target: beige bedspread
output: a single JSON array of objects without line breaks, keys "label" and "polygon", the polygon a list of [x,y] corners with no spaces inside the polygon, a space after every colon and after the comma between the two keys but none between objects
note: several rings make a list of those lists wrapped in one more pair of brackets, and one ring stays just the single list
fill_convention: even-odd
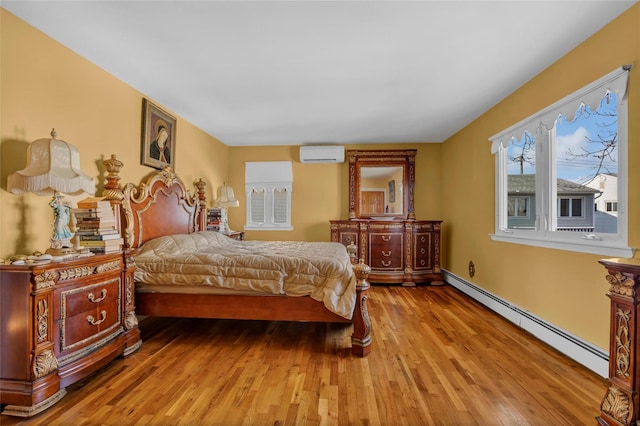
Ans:
[{"label": "beige bedspread", "polygon": [[331,311],[350,320],[355,304],[355,277],[345,248],[341,243],[321,242],[266,241],[237,241],[216,232],[207,231],[185,235],[164,236],[146,242],[135,257],[136,266],[135,281],[147,284],[198,285],[297,296],[307,295],[323,303]]}]

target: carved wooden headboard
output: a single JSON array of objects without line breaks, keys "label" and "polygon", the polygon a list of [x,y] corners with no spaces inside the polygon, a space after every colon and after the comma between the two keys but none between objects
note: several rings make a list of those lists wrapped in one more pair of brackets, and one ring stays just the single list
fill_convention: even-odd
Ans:
[{"label": "carved wooden headboard", "polygon": [[195,184],[197,193],[193,195],[186,188],[182,180],[167,167],[150,175],[147,179],[138,186],[132,183],[128,183],[120,190],[117,182],[120,178],[117,174],[122,165],[112,154],[110,160],[103,161],[108,171],[103,195],[115,205],[120,203],[121,219],[121,228],[126,248],[137,248],[150,239],[166,235],[194,233],[206,229],[206,210],[205,182],[200,179]]}]

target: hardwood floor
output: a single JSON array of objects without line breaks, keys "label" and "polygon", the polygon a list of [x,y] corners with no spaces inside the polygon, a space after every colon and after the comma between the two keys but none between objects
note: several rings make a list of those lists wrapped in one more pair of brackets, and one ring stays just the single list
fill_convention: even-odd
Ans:
[{"label": "hardwood floor", "polygon": [[350,326],[304,323],[148,318],[141,322],[143,347],[127,359],[118,359],[88,378],[67,388],[68,394],[50,409],[29,420],[0,416],[0,425],[33,424],[62,425],[313,425],[353,424],[382,425],[571,425],[594,424],[606,386],[605,380],[535,339],[450,286],[408,288],[376,286],[370,291],[369,308],[372,318],[374,340],[371,354],[362,360],[350,354]]}]

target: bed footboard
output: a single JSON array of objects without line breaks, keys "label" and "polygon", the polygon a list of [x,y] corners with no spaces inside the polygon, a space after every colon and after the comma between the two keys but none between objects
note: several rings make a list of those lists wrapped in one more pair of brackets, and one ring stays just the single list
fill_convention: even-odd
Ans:
[{"label": "bed footboard", "polygon": [[355,264],[353,268],[357,278],[356,289],[356,304],[354,310],[353,316],[352,353],[357,356],[364,357],[370,352],[372,339],[371,334],[371,323],[367,306],[368,293],[370,286],[367,279],[371,270],[369,266],[364,263],[364,259],[360,259],[359,263]]}]

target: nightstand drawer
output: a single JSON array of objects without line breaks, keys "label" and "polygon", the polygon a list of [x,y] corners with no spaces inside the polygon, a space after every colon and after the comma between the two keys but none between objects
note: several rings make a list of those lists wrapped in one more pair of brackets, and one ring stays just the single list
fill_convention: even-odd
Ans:
[{"label": "nightstand drawer", "polygon": [[87,311],[93,310],[97,307],[110,304],[119,299],[119,292],[121,287],[119,276],[112,279],[91,285],[61,292],[61,313],[60,315],[62,319],[71,317]]},{"label": "nightstand drawer", "polygon": [[120,327],[121,319],[121,279],[119,275],[93,284],[71,288],[60,292],[59,297],[60,302],[59,325],[60,338],[58,349],[61,356],[77,350],[104,337],[115,331]]},{"label": "nightstand drawer", "polygon": [[100,338],[105,337],[114,330],[120,327],[121,317],[120,308],[117,299],[112,302],[61,320],[60,329],[60,351],[76,350]]}]

